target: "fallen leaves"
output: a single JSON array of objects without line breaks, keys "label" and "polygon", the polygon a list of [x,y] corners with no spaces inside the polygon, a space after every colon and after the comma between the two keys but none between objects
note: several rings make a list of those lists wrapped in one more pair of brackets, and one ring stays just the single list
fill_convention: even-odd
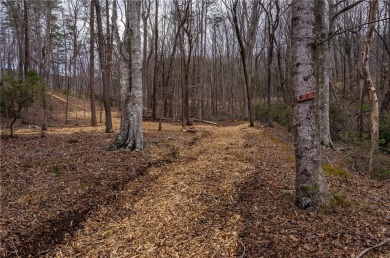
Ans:
[{"label": "fallen leaves", "polygon": [[[108,152],[103,149],[112,141],[113,136],[88,127],[54,128],[43,139],[34,128],[29,128],[17,138],[1,141],[6,150],[1,152],[1,199],[0,236],[2,240],[0,251],[1,256],[16,256],[41,255],[63,257],[97,257],[101,256],[126,257],[238,257],[352,257],[388,238],[390,230],[390,207],[389,184],[353,174],[346,180],[336,176],[328,176],[328,182],[336,201],[318,211],[301,211],[294,206],[294,183],[295,178],[293,149],[287,140],[279,140],[262,129],[250,128],[243,124],[229,126],[194,125],[194,133],[183,133],[179,124],[164,124],[164,131],[156,132],[157,123],[145,122],[147,147],[141,154],[121,150]],[[385,244],[369,251],[371,255],[383,256],[389,253],[389,247]]]}]

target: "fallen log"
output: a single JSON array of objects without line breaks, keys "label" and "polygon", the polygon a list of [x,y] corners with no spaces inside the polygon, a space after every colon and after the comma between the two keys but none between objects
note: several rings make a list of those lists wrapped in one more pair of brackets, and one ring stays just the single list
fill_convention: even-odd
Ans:
[{"label": "fallen log", "polygon": [[195,122],[199,122],[209,124],[218,126],[219,124],[218,123],[206,120],[202,120],[194,119]]}]

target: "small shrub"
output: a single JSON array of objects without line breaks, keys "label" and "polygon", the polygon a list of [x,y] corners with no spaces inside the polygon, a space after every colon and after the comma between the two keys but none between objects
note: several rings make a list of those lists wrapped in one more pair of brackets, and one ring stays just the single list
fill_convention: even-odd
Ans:
[{"label": "small shrub", "polygon": [[389,180],[390,178],[390,170],[389,168],[385,168],[379,165],[378,165],[374,167],[373,171],[374,177],[378,179],[379,180]]},{"label": "small shrub", "polygon": [[266,122],[268,118],[268,114],[269,114],[267,105],[264,103],[258,103],[254,105],[254,113],[255,119],[260,121],[262,122]]},{"label": "small shrub", "polygon": [[329,112],[330,126],[331,136],[333,139],[346,140],[342,138],[344,137],[343,132],[347,131],[348,132],[353,131],[349,129],[347,129],[347,121],[346,116],[347,118],[347,112],[345,106],[340,102],[332,102],[330,105]]},{"label": "small shrub", "polygon": [[326,163],[322,164],[323,171],[328,175],[334,176],[336,177],[340,177],[346,179],[352,178],[351,177],[351,176],[348,172],[336,167],[329,165],[331,164]]},{"label": "small shrub", "polygon": [[385,152],[390,153],[390,114],[388,114],[383,116],[380,122],[379,133],[379,149],[383,152]]},{"label": "small shrub", "polygon": [[339,131],[336,138],[341,141],[346,143],[351,142],[359,142],[360,140],[360,132],[357,131],[352,129],[344,129],[340,131]]},{"label": "small shrub", "polygon": [[22,170],[25,172],[27,172],[27,170],[31,169],[33,166],[32,160],[28,159],[27,160],[23,160],[21,164]]},{"label": "small shrub", "polygon": [[5,116],[11,119],[9,127],[10,131],[10,136],[13,136],[13,125],[20,116],[22,109],[27,108],[35,101],[41,98],[42,94],[46,94],[45,86],[37,72],[30,70],[27,75],[25,79],[19,74],[11,72],[5,74],[0,80],[0,111],[1,115]]},{"label": "small shrub", "polygon": [[61,93],[64,95],[68,95],[69,94],[69,90],[65,88],[63,89],[61,89]]},{"label": "small shrub", "polygon": [[[271,109],[272,119],[276,122],[287,128],[288,131],[291,131],[293,123],[293,110],[290,106],[280,102],[277,102],[272,104]],[[266,103],[259,103],[254,105],[254,114],[256,119],[261,121],[262,122],[267,122],[269,114],[268,107]]]},{"label": "small shrub", "polygon": [[330,204],[332,206],[337,206],[343,208],[347,208],[351,207],[355,205],[357,205],[357,203],[353,201],[349,200],[342,194],[338,192],[333,192],[332,190],[331,194],[333,198]]},{"label": "small shrub", "polygon": [[51,168],[51,172],[57,177],[61,176],[63,173],[63,168],[62,166],[58,164],[54,164]]}]

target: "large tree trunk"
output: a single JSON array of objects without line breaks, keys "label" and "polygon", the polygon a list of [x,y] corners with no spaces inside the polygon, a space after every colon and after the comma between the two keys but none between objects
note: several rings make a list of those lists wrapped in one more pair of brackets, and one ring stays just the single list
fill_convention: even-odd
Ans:
[{"label": "large tree trunk", "polygon": [[89,70],[90,90],[90,94],[91,114],[91,125],[93,126],[97,126],[96,108],[95,99],[95,87],[94,60],[95,56],[94,53],[94,39],[95,41],[94,32],[94,22],[95,24],[94,17],[94,6],[93,1],[91,1],[90,12],[90,59]]},{"label": "large tree trunk", "polygon": [[128,28],[125,29],[124,40],[122,44],[118,42],[120,47],[121,67],[122,74],[121,77],[121,92],[122,114],[120,131],[110,149],[126,148],[132,150],[142,150],[144,146],[143,132],[142,127],[142,76],[141,67],[142,69],[141,54],[140,25],[140,10],[141,0],[128,0],[128,9],[127,20]]},{"label": "large tree trunk", "polygon": [[[320,145],[318,128],[317,105],[316,98],[299,102],[295,99],[294,113],[295,135],[296,175],[296,199],[297,205],[301,208],[316,208],[326,203],[328,198],[328,191],[321,165]],[[297,0],[292,3],[292,45],[292,81],[296,96],[315,90],[316,81],[315,74],[314,52],[315,34],[315,1]]]},{"label": "large tree trunk", "polygon": [[370,123],[371,145],[369,155],[369,171],[372,172],[373,168],[373,160],[375,152],[377,152],[378,148],[379,136],[379,114],[378,99],[374,85],[371,76],[369,66],[369,57],[375,24],[378,5],[377,0],[370,0],[369,22],[369,26],[365,36],[365,39],[363,47],[361,63],[360,72],[361,88],[361,92],[365,91],[362,88],[364,87],[367,91],[370,104]]}]

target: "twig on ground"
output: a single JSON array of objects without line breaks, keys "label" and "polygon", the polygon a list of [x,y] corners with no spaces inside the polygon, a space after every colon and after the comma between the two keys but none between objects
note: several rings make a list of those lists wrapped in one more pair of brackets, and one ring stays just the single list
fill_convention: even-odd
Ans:
[{"label": "twig on ground", "polygon": [[16,255],[16,257],[20,258],[19,253],[18,255],[18,251],[13,240],[11,239],[12,244]]},{"label": "twig on ground", "polygon": [[332,167],[334,167],[334,164],[329,160],[331,159],[329,159],[326,157],[325,157],[327,161],[331,166]]},{"label": "twig on ground", "polygon": [[360,258],[364,256],[365,254],[371,250],[379,247],[384,245],[389,242],[390,242],[390,238],[388,238],[384,240],[380,243],[376,245],[370,247],[361,252],[357,257],[356,255],[356,258]]},{"label": "twig on ground", "polygon": [[243,249],[243,251],[240,257],[243,257],[241,258],[245,257],[245,255],[246,249],[244,244],[239,240],[238,240],[241,245],[242,245]]}]

